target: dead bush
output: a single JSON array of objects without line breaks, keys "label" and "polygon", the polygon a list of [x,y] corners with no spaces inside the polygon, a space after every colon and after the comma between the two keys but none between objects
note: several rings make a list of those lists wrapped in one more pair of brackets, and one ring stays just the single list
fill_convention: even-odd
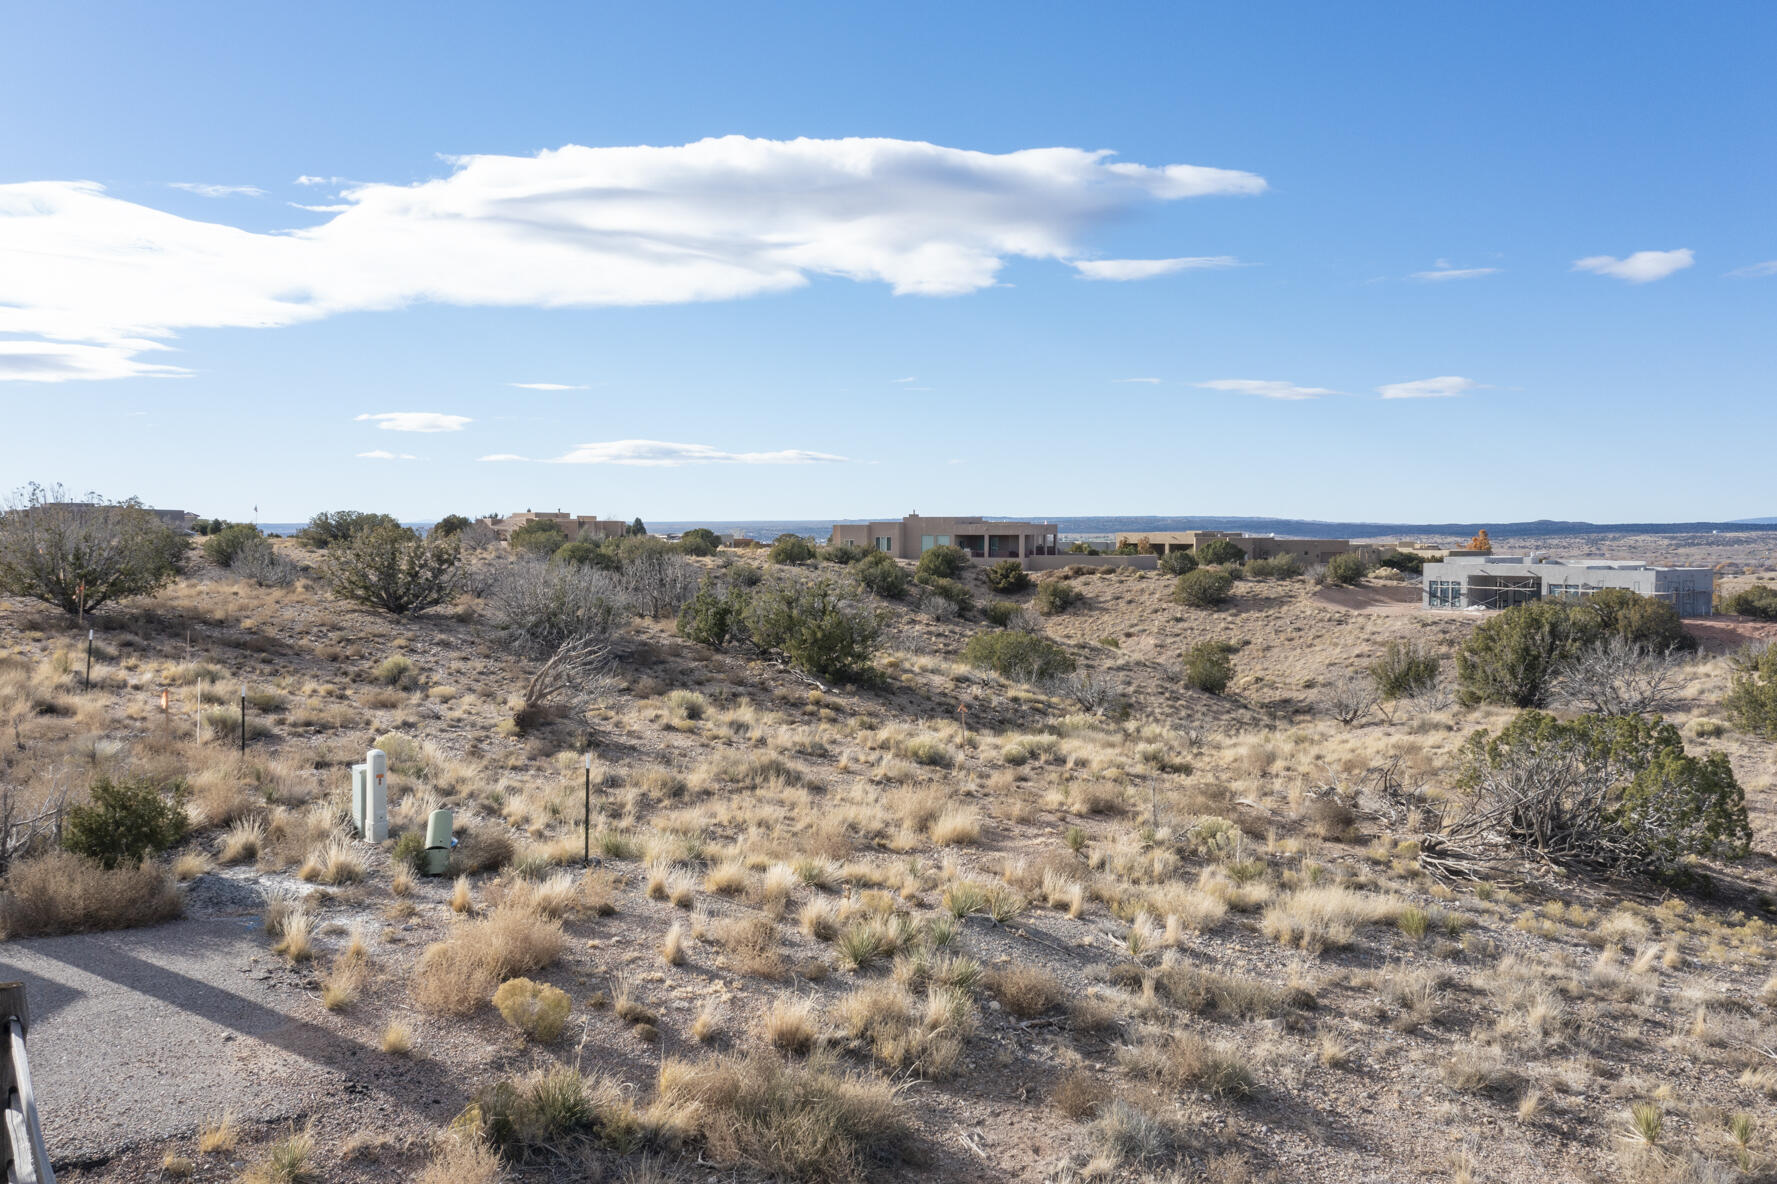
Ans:
[{"label": "dead bush", "polygon": [[1060,1005],[1067,997],[1066,989],[1053,973],[1035,966],[1021,965],[992,971],[983,977],[983,987],[1006,1011],[1021,1019],[1035,1018]]},{"label": "dead bush", "polygon": [[14,863],[0,882],[0,939],[112,930],[156,924],[182,915],[183,900],[167,870],[148,862],[107,869],[94,860],[60,850]]}]

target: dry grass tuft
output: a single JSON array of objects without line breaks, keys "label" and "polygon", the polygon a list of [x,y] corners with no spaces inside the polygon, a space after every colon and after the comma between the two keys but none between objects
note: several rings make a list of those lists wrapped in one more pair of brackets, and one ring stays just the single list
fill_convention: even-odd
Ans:
[{"label": "dry grass tuft", "polygon": [[1057,976],[1048,970],[1026,964],[990,971],[983,976],[983,988],[1009,1013],[1021,1019],[1033,1019],[1057,1007],[1067,999],[1067,991]]},{"label": "dry grass tuft", "polygon": [[450,1015],[468,1015],[488,1001],[501,980],[547,967],[561,955],[565,940],[560,923],[512,905],[498,905],[483,918],[463,924],[449,940],[430,945],[420,958],[413,975],[412,990],[416,1004],[427,1010]]},{"label": "dry grass tuft", "polygon": [[810,998],[799,996],[780,996],[760,1019],[760,1034],[772,1047],[794,1055],[804,1055],[813,1049],[819,1037],[819,1028],[814,1004]]},{"label": "dry grass tuft", "polygon": [[843,1073],[825,1057],[789,1063],[761,1055],[744,1058],[718,1057],[695,1063],[668,1060],[659,1071],[659,1103],[684,1114],[688,1129],[703,1145],[703,1155],[718,1165],[744,1168],[790,1180],[829,1184],[864,1180],[871,1163],[893,1158],[905,1148],[909,1130],[892,1087],[878,1080]]},{"label": "dry grass tuft", "polygon": [[493,1004],[506,1021],[528,1037],[542,1043],[552,1042],[560,1036],[570,1010],[570,1001],[566,993],[552,985],[536,983],[527,978],[519,977],[503,982],[493,995]]},{"label": "dry grass tuft", "polygon": [[57,851],[14,863],[0,882],[0,939],[112,930],[157,924],[183,915],[183,899],[167,871],[151,863],[107,869],[97,862],[68,852]]}]

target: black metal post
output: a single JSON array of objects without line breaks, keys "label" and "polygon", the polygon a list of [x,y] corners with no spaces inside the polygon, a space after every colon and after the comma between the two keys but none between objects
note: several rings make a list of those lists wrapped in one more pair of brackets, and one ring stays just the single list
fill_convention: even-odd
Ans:
[{"label": "black metal post", "polygon": [[243,757],[246,749],[247,728],[247,701],[244,681],[241,686],[240,703],[240,752]]},{"label": "black metal post", "polygon": [[589,866],[591,861],[590,852],[590,754],[585,759],[583,843],[584,847],[583,856],[583,862]]}]

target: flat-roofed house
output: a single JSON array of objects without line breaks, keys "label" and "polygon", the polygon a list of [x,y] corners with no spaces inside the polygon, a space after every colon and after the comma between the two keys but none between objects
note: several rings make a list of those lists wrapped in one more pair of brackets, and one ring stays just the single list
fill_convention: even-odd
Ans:
[{"label": "flat-roofed house", "polygon": [[1200,544],[1214,540],[1226,540],[1240,548],[1249,559],[1264,560],[1290,555],[1309,565],[1325,563],[1335,556],[1355,550],[1350,540],[1336,539],[1287,538],[1274,535],[1253,535],[1217,530],[1193,530],[1174,532],[1119,532],[1116,536],[1116,546],[1136,546],[1160,555],[1173,551],[1195,552]]},{"label": "flat-roofed house", "polygon": [[914,560],[935,546],[957,546],[974,559],[988,561],[1056,556],[1060,554],[1058,524],[1015,521],[993,521],[977,517],[928,517],[912,514],[896,522],[889,521],[834,525],[830,539],[833,545],[848,543],[884,552],[896,558]]},{"label": "flat-roofed house", "polygon": [[1639,561],[1580,560],[1571,561],[1535,556],[1503,556],[1486,553],[1451,552],[1443,561],[1425,564],[1422,573],[1422,607],[1430,609],[1499,609],[1546,597],[1569,596],[1584,598],[1608,588],[1622,589],[1672,604],[1682,617],[1707,616],[1713,612],[1714,572],[1711,568],[1658,567]]},{"label": "flat-roofed house", "polygon": [[621,537],[627,532],[628,524],[618,520],[601,519],[596,516],[573,515],[562,512],[536,512],[528,510],[503,517],[490,517],[481,520],[499,534],[502,540],[509,540],[512,533],[531,522],[544,521],[555,523],[567,542],[597,542],[605,539]]}]

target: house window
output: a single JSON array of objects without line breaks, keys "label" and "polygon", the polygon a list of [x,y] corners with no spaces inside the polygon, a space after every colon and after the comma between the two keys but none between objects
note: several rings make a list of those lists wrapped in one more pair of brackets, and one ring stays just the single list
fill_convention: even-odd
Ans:
[{"label": "house window", "polygon": [[951,544],[951,535],[937,535],[937,544],[941,546],[947,546]]},{"label": "house window", "polygon": [[892,538],[889,536],[877,536],[875,539],[875,546],[877,550],[884,552],[892,552]]},{"label": "house window", "polygon": [[921,536],[921,552],[929,550],[934,546],[934,536],[929,534]]}]

